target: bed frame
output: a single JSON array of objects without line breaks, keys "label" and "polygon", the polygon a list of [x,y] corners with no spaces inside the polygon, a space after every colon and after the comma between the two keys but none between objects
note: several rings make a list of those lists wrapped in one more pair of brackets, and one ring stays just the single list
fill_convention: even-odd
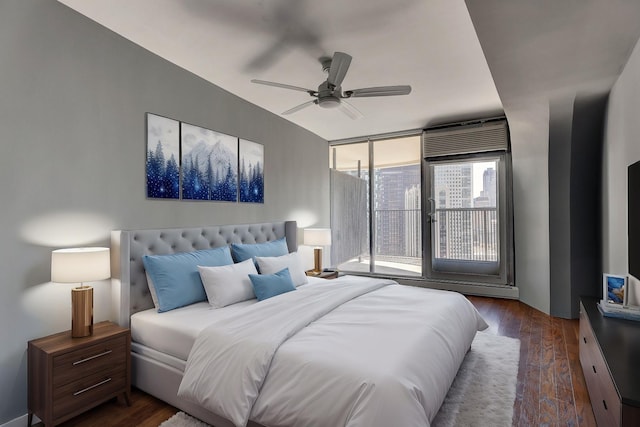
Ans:
[{"label": "bed frame", "polygon": [[[144,255],[168,254],[213,248],[235,243],[264,243],[285,237],[290,252],[297,251],[297,225],[295,221],[265,223],[165,229],[119,230],[111,232],[112,305],[113,309],[112,318],[122,326],[129,327],[131,314],[154,307],[148,287],[142,259]],[[180,370],[135,351],[135,343],[132,345],[132,385],[216,427],[234,426],[229,421],[177,396],[177,391],[183,374]],[[250,421],[249,426],[260,426]]]}]

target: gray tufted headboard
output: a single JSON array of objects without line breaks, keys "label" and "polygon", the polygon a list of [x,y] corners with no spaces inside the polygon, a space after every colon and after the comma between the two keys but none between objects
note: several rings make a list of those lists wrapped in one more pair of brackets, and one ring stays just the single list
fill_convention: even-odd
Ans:
[{"label": "gray tufted headboard", "polygon": [[119,230],[111,232],[111,256],[113,317],[120,325],[128,327],[130,314],[154,307],[148,287],[142,259],[143,255],[166,254],[213,248],[235,243],[259,243],[271,241],[285,237],[290,252],[297,251],[297,225],[295,221],[267,223],[167,229]]}]

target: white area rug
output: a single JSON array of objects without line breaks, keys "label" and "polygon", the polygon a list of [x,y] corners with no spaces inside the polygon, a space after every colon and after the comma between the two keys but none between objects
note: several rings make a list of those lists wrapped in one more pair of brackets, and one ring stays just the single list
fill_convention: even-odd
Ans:
[{"label": "white area rug", "polygon": [[161,423],[159,427],[208,427],[209,425],[195,418],[188,415],[183,412],[179,412],[167,420]]},{"label": "white area rug", "polygon": [[[515,399],[519,360],[520,340],[479,332],[473,342],[471,349],[466,356],[445,400],[431,427],[487,427],[508,427],[512,425],[513,406]],[[159,427],[208,427],[208,425],[180,411],[163,423]]]},{"label": "white area rug", "polygon": [[433,427],[468,426],[477,426],[508,427],[512,426],[513,409],[516,393],[516,388],[520,351],[520,340],[516,339],[479,332],[473,342],[471,349],[466,356],[456,377],[437,415],[432,424]]}]

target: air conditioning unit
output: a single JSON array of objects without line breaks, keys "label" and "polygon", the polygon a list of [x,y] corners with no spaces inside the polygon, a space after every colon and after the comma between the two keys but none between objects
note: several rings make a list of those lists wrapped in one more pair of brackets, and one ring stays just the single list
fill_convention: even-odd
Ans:
[{"label": "air conditioning unit", "polygon": [[456,155],[495,151],[510,151],[508,127],[506,119],[487,121],[471,122],[428,128],[423,133],[423,154],[425,158],[429,158]]}]

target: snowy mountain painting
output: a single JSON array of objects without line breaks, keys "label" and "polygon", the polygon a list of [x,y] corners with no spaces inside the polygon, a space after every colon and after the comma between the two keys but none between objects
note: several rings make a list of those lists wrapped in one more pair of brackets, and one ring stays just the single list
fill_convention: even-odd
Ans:
[{"label": "snowy mountain painting", "polygon": [[180,177],[178,161],[180,157],[179,152],[179,122],[171,119],[149,113],[147,113],[147,149],[146,168],[147,198],[179,199],[180,193],[179,179]]},{"label": "snowy mountain painting", "polygon": [[238,141],[235,137],[196,126],[182,123],[181,129],[182,159],[182,199],[191,200],[238,201]]},{"label": "snowy mountain painting", "polygon": [[239,141],[240,161],[239,166],[240,170],[239,187],[239,196],[240,202],[260,203],[264,203],[264,145],[241,139]]}]

